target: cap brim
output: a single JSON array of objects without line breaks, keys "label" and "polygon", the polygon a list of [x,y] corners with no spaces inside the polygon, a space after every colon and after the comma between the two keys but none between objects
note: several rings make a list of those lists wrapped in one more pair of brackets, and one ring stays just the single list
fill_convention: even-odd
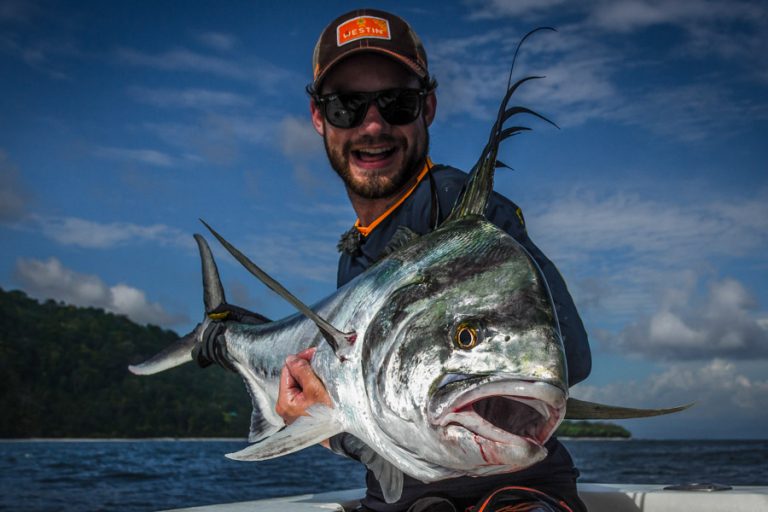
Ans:
[{"label": "cap brim", "polygon": [[315,89],[319,88],[323,80],[332,69],[340,62],[350,56],[365,52],[376,53],[384,55],[402,64],[421,79],[427,78],[428,74],[422,67],[409,59],[393,51],[378,47],[369,47],[359,47],[350,49],[330,62],[317,76],[313,81],[313,85]]}]

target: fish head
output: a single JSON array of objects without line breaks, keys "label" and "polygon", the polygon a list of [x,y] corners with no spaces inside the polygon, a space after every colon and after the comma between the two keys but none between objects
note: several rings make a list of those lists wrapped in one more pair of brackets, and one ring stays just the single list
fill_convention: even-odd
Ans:
[{"label": "fish head", "polygon": [[480,475],[516,471],[532,465],[547,456],[544,445],[564,417],[567,394],[567,377],[563,345],[548,288],[535,262],[518,242],[480,216],[457,220],[425,236],[395,256],[402,261],[402,274],[411,277],[388,296],[368,327],[363,355],[364,380],[376,423],[383,432],[414,456],[409,474],[426,481],[453,475]]}]

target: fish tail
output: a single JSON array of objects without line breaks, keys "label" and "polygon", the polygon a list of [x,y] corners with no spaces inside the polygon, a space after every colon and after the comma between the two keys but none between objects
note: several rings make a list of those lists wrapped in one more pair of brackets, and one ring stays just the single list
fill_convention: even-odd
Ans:
[{"label": "fish tail", "polygon": [[149,375],[161,372],[195,360],[204,368],[214,362],[231,369],[226,357],[225,352],[220,345],[218,338],[222,331],[220,321],[229,320],[244,323],[257,324],[269,322],[266,317],[232,305],[227,304],[224,291],[215,261],[207,243],[201,235],[195,233],[194,237],[197,243],[201,259],[203,286],[203,299],[205,310],[205,319],[195,329],[143,363],[129,366],[129,371],[137,375]]}]

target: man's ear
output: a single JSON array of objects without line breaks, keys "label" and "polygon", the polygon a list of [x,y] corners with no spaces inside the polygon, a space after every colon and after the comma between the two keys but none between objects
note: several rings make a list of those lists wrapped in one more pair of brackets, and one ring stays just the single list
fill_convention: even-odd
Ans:
[{"label": "man's ear", "polygon": [[437,105],[437,100],[434,91],[431,91],[426,97],[424,101],[424,110],[423,115],[425,120],[426,126],[430,126],[435,117],[436,113]]},{"label": "man's ear", "polygon": [[311,116],[312,118],[312,123],[316,131],[320,136],[324,136],[324,117],[322,113],[315,100],[311,98],[310,103]]}]

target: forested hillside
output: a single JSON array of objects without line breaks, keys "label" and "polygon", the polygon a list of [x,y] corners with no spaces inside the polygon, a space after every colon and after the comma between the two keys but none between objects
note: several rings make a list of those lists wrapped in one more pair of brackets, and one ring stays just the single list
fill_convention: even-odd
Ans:
[{"label": "forested hillside", "polygon": [[[0,408],[0,438],[46,437],[247,437],[251,408],[250,399],[239,376],[215,366],[202,370],[194,363],[148,377],[133,376],[127,369],[127,365],[142,362],[177,339],[176,333],[153,326],[140,326],[123,317],[92,308],[80,308],[48,300],[41,304],[19,291],[6,292],[0,289]],[[629,437],[629,432],[615,425],[565,421],[557,433],[573,437]]]},{"label": "forested hillside", "polygon": [[50,301],[41,304],[19,291],[6,292],[0,289],[0,411],[0,437],[44,437],[247,436],[250,415],[250,400],[239,376],[217,367],[201,370],[194,363],[149,377],[133,376],[127,369],[128,364],[139,363],[177,339],[176,333],[153,326],[140,326],[123,317],[92,308],[80,308]]}]

